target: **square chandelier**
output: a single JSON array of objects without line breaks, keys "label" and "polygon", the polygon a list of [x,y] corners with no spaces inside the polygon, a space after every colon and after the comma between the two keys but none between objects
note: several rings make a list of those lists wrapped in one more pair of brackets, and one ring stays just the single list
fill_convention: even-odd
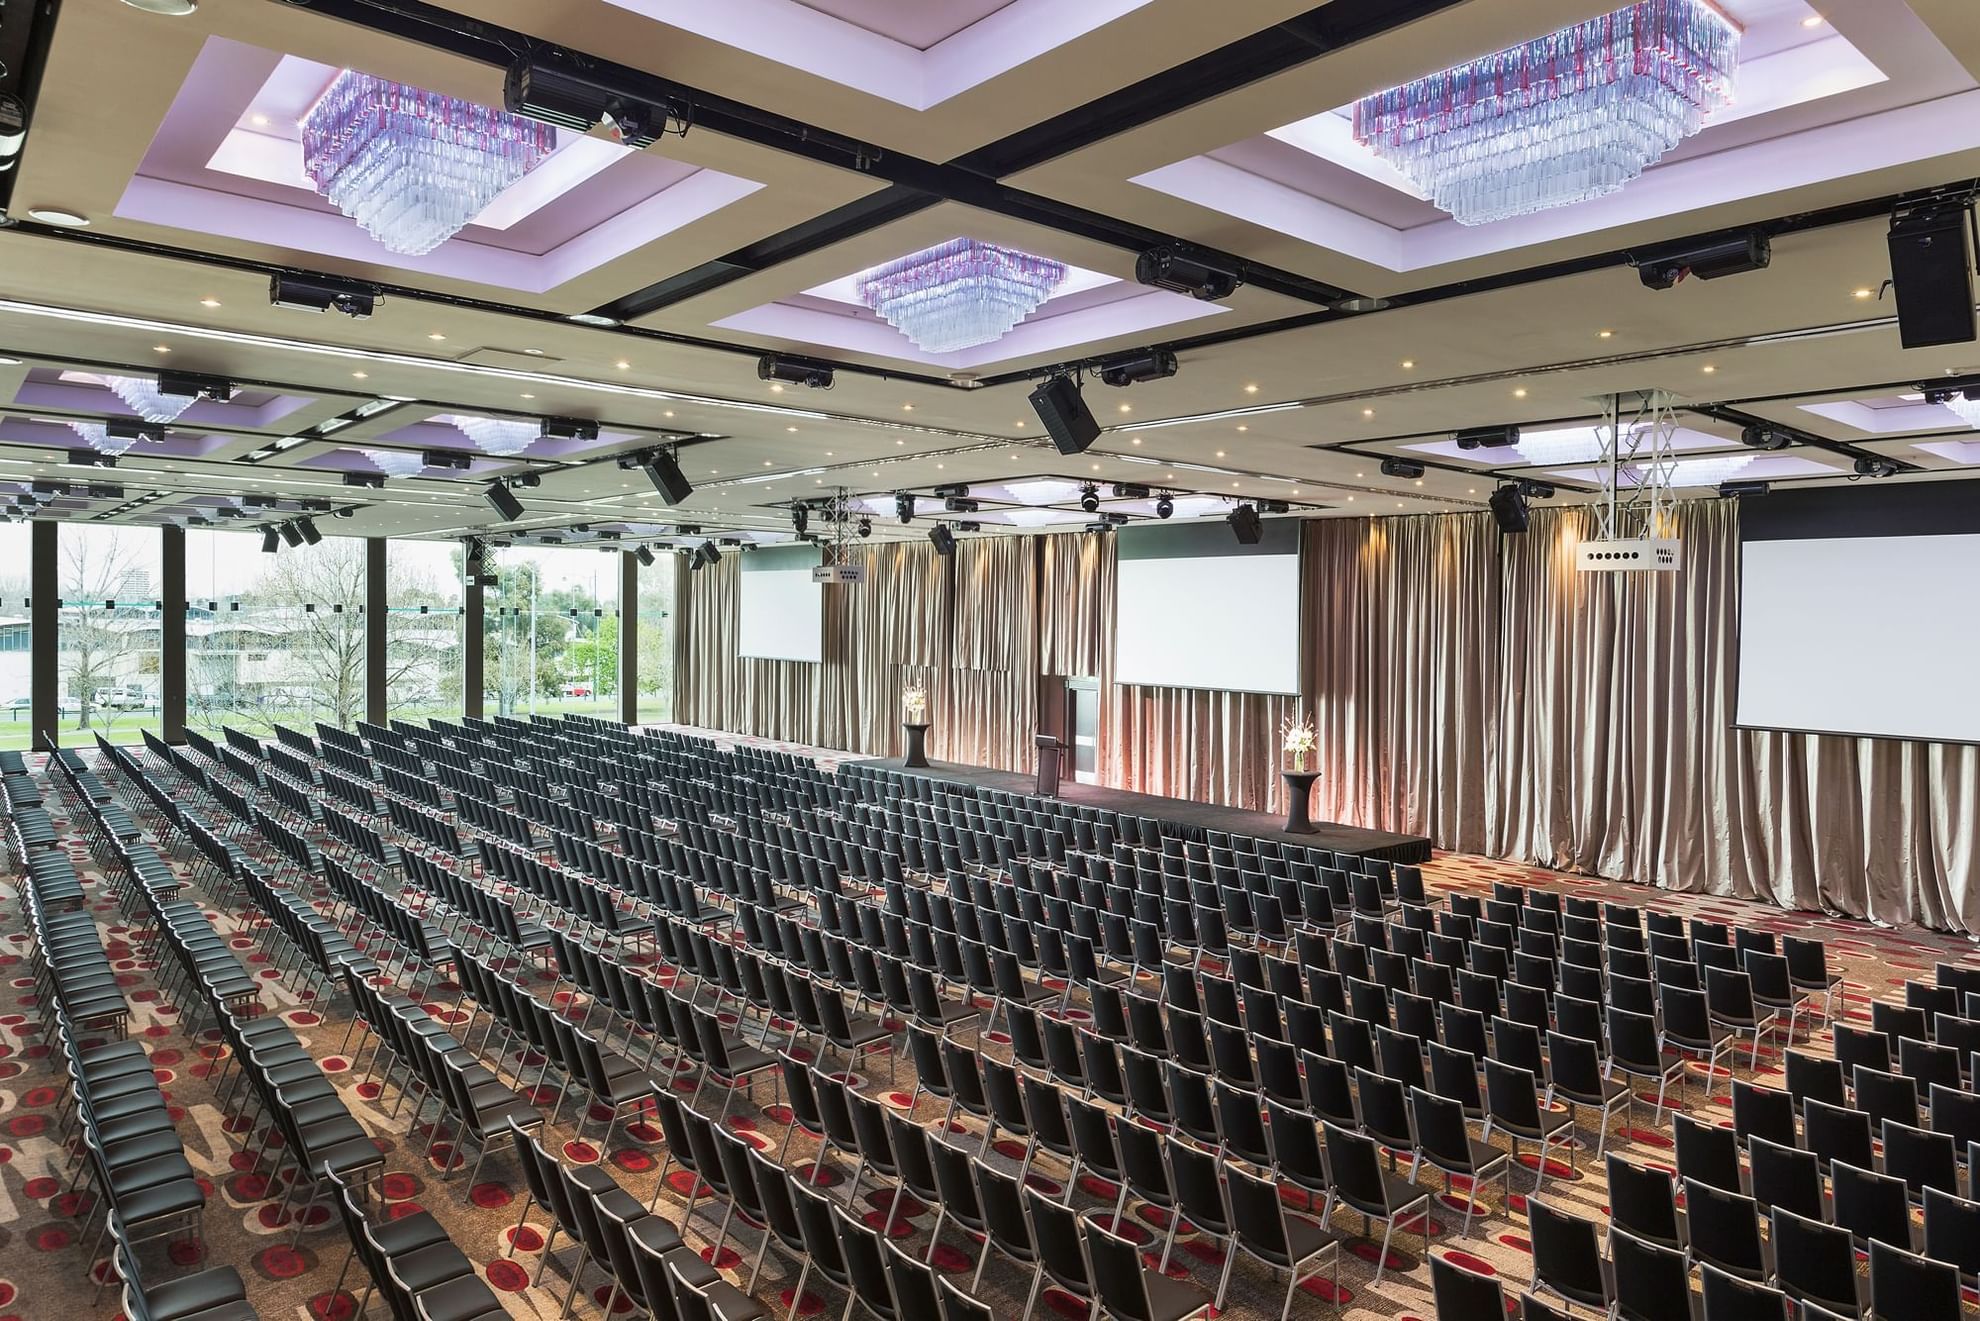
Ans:
[{"label": "square chandelier", "polygon": [[461,231],[497,197],[550,155],[556,146],[555,128],[524,117],[345,69],[301,120],[304,169],[316,190],[393,254],[424,255]]},{"label": "square chandelier", "polygon": [[1617,191],[1701,128],[1711,113],[1733,103],[1740,29],[1708,0],[1642,0],[1619,10],[1364,98],[1353,106],[1353,135],[1462,224],[1478,225],[1575,203]]},{"label": "square chandelier", "polygon": [[1064,263],[968,238],[958,238],[858,274],[853,280],[857,297],[926,353],[946,353],[994,342],[1040,308],[1066,278],[1068,270]]}]

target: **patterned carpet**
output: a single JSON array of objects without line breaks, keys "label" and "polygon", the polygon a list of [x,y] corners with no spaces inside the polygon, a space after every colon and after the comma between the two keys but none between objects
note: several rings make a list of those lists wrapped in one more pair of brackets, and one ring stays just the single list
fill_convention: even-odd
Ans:
[{"label": "patterned carpet", "polygon": [[[96,864],[77,841],[70,846],[132,1009],[131,1034],[147,1045],[192,1165],[210,1185],[203,1243],[151,1244],[143,1268],[154,1281],[199,1263],[228,1262],[240,1269],[260,1316],[350,1317],[364,1278],[332,1293],[347,1243],[333,1216],[320,1208],[292,1251],[278,1187],[248,1163],[240,1118],[221,1109],[209,1080],[224,1052],[210,1032],[189,1040],[179,1027],[179,1008],[160,999],[150,963],[134,957],[134,932],[99,884]],[[57,1143],[57,1079],[41,1040],[11,871],[0,895],[0,964],[16,969],[0,999],[0,1125],[0,1320],[116,1313],[114,1287],[93,1303],[88,1240],[79,1242],[70,1164]],[[463,1172],[442,1177],[457,1157],[442,1140],[432,1160],[421,1157],[431,1132],[406,1133],[397,1090],[363,1080],[340,1051],[348,1021],[340,1004],[319,1003],[272,967],[262,966],[262,1004],[295,1026],[388,1157],[385,1195],[395,1215],[423,1207],[441,1220],[516,1316],[556,1317],[568,1286],[568,1252],[532,1287],[547,1222],[539,1209],[515,1232],[525,1190],[512,1156],[498,1148],[471,1189]],[[1963,940],[1918,930],[1881,930],[1863,923],[1727,900],[1698,899],[1467,857],[1441,856],[1425,870],[1432,888],[1488,892],[1493,881],[1511,881],[1826,939],[1833,964],[1849,979],[1836,1011],[1846,1020],[1868,1020],[1871,999],[1899,997],[1906,977],[1930,978],[1936,959],[1980,966],[1980,956]],[[1430,1250],[1523,1284],[1529,1273],[1521,1190],[1531,1186],[1531,1169],[1515,1172],[1515,1197],[1505,1206],[1495,1185],[1481,1192],[1470,1238],[1456,1237],[1462,1198],[1439,1198],[1432,1213]],[[1353,1238],[1343,1259],[1345,1315],[1350,1318],[1428,1318],[1432,1312],[1423,1239],[1398,1232],[1380,1294],[1371,1289],[1376,1244]],[[607,1152],[574,1140],[575,1124],[568,1114],[546,1142],[571,1162],[603,1162],[642,1203],[654,1194],[664,1152],[657,1127],[622,1124]],[[1592,1159],[1595,1134],[1583,1124],[1581,1169],[1555,1168],[1546,1196],[1574,1212],[1600,1219],[1605,1212],[1604,1180]],[[1245,1318],[1276,1317],[1284,1288],[1249,1258],[1239,1258],[1226,1315]],[[1669,1125],[1653,1130],[1647,1105],[1626,1129],[1620,1117],[1608,1147],[1644,1164],[1672,1161]],[[783,1115],[758,1107],[771,1096],[767,1078],[753,1097],[737,1096],[728,1123],[754,1143],[774,1151],[784,1141]],[[1184,1231],[1171,1268],[1213,1289],[1225,1258],[1218,1242]],[[981,1293],[1015,1321],[1030,1280],[993,1257]],[[782,1317],[796,1272],[772,1251],[755,1292]],[[909,1064],[889,1083],[885,1062],[871,1065],[858,1085],[901,1107],[912,1090]],[[760,1240],[755,1228],[733,1228],[719,1264],[739,1284]],[[1703,1086],[1695,1065],[1690,1108],[1729,1124],[1727,1093]],[[601,1316],[610,1281],[588,1268],[574,1314]],[[685,1234],[698,1248],[713,1241],[722,1206],[704,1198]],[[963,1274],[973,1263],[953,1227],[934,1258],[941,1271]],[[218,914],[213,923],[251,965],[268,961],[231,917]],[[845,1296],[813,1287],[798,1302],[798,1315],[838,1315]],[[1113,1186],[1084,1177],[1071,1195],[1080,1210],[1111,1206]],[[910,1214],[895,1234],[925,1248],[934,1212],[903,1202]],[[658,1208],[678,1220],[690,1176],[675,1168]],[[1325,1279],[1307,1283],[1294,1315],[1328,1315]],[[1159,1244],[1158,1219],[1130,1202],[1126,1229]],[[1067,1171],[1045,1157],[1034,1163],[1033,1183],[1057,1192]],[[1048,1291],[1037,1316],[1081,1315],[1071,1298]],[[455,988],[442,982],[427,1007],[448,1022]],[[816,1150],[801,1133],[791,1142],[789,1164],[808,1165]],[[74,814],[76,804],[44,780],[51,813]],[[109,766],[98,773],[135,810],[139,800]],[[881,1225],[885,1195],[862,1194],[869,1223]],[[1763,1047],[1760,1079],[1778,1081],[1777,1050]],[[1021,1149],[998,1144],[996,1157],[1014,1171]],[[940,1104],[925,1100],[914,1117],[939,1123]],[[1342,1213],[1333,1229],[1352,1236],[1360,1218]],[[851,1168],[836,1163],[827,1180],[843,1189]],[[1826,1051],[1827,1029],[1815,1031],[1808,1048]],[[622,1297],[615,1313],[634,1314]]]}]

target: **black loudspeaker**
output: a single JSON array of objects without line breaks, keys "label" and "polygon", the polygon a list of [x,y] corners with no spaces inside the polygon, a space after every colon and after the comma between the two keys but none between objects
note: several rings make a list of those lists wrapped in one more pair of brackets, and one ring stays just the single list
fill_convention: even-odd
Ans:
[{"label": "black loudspeaker", "polygon": [[1248,504],[1240,504],[1227,515],[1227,520],[1240,545],[1258,545],[1262,537],[1262,522],[1255,506]]},{"label": "black loudspeaker", "polygon": [[945,524],[938,523],[930,529],[928,536],[939,555],[946,557],[954,554],[956,541],[951,529]]},{"label": "black loudspeaker", "polygon": [[1078,386],[1068,376],[1053,376],[1031,393],[1030,402],[1060,452],[1066,456],[1084,453],[1099,436],[1101,428],[1084,402]]},{"label": "black loudspeaker", "polygon": [[675,458],[665,453],[655,453],[646,460],[645,468],[650,480],[667,505],[678,505],[694,492],[691,483],[686,479]]},{"label": "black loudspeaker", "polygon": [[524,512],[523,506],[505,485],[498,481],[486,489],[485,494],[486,501],[505,522],[513,522],[521,518]]},{"label": "black loudspeaker", "polygon": [[1525,499],[1517,485],[1504,485],[1495,489],[1489,501],[1490,507],[1500,531],[1505,534],[1522,533],[1528,531],[1529,511]]},{"label": "black loudspeaker", "polygon": [[1968,342],[1976,339],[1975,305],[1968,238],[1968,209],[1959,207],[1918,211],[1894,220],[1887,238],[1902,347],[1909,349]]}]

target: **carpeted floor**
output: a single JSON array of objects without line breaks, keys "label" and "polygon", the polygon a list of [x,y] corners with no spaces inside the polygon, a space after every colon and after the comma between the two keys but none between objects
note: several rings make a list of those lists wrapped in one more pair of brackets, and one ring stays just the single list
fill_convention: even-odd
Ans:
[{"label": "carpeted floor", "polygon": [[[209,1080],[223,1051],[208,1032],[189,1040],[179,1027],[180,1008],[160,1000],[150,964],[133,957],[133,931],[97,881],[98,869],[78,841],[71,847],[133,1010],[131,1033],[149,1048],[191,1163],[211,1183],[203,1241],[147,1247],[143,1267],[153,1279],[202,1263],[231,1262],[245,1276],[255,1308],[264,1317],[348,1318],[364,1279],[331,1293],[347,1250],[343,1230],[321,1209],[293,1251],[277,1208],[283,1190],[247,1164],[240,1118],[221,1109]],[[93,1301],[88,1241],[79,1242],[69,1162],[56,1144],[57,1077],[45,1060],[10,870],[0,897],[0,964],[12,967],[11,992],[0,987],[0,1125],[0,1319],[114,1315],[114,1289]],[[431,1161],[420,1155],[430,1133],[406,1134],[397,1090],[361,1080],[339,1049],[348,1023],[341,1004],[317,1003],[269,966],[261,966],[264,1006],[288,1019],[344,1090],[345,1101],[387,1154],[386,1197],[396,1214],[423,1207],[441,1220],[516,1316],[556,1316],[568,1286],[567,1267],[553,1264],[540,1287],[531,1287],[546,1224],[542,1211],[513,1233],[525,1189],[511,1155],[497,1151],[470,1189],[464,1172],[442,1178],[451,1153],[444,1141]],[[1699,899],[1466,857],[1442,856],[1426,869],[1432,888],[1488,891],[1492,881],[1507,880],[1826,939],[1833,963],[1849,979],[1837,1013],[1847,1020],[1867,1020],[1870,1000],[1897,996],[1906,977],[1930,978],[1935,959],[1980,966],[1972,946],[1956,938],[1726,900]],[[1522,1197],[1533,1175],[1523,1169],[1507,1206],[1494,1186],[1478,1194],[1481,1214],[1467,1239],[1456,1237],[1462,1199],[1440,1198],[1431,1218],[1429,1249],[1522,1284],[1529,1275]],[[1376,1245],[1350,1239],[1342,1300],[1347,1318],[1428,1318],[1432,1312],[1423,1239],[1399,1233],[1381,1291],[1370,1289]],[[657,1128],[622,1124],[607,1151],[576,1141],[568,1113],[549,1144],[569,1162],[603,1162],[642,1202],[653,1195],[664,1151]],[[1592,1159],[1595,1134],[1582,1128],[1581,1168],[1556,1167],[1545,1196],[1575,1212],[1600,1219],[1605,1212],[1604,1182]],[[1254,1261],[1239,1259],[1227,1316],[1275,1317],[1282,1291]],[[785,1137],[781,1114],[758,1108],[771,1094],[767,1078],[753,1098],[737,1096],[728,1124],[773,1151]],[[1608,1145],[1648,1165],[1672,1161],[1669,1128],[1653,1129],[1647,1105]],[[1213,1288],[1224,1259],[1218,1243],[1184,1232],[1172,1267]],[[994,1259],[982,1289],[1000,1313],[1016,1318],[1030,1279]],[[870,1066],[858,1084],[898,1106],[913,1087],[905,1059],[890,1084],[884,1062]],[[782,1315],[795,1274],[773,1250],[756,1293]],[[1729,1124],[1727,1094],[1693,1077],[1692,1109]],[[595,1269],[586,1271],[575,1314],[601,1316],[609,1281]],[[712,1241],[722,1206],[703,1200],[685,1234],[698,1248]],[[726,1270],[755,1256],[757,1230],[734,1228],[719,1264]],[[935,1259],[944,1272],[970,1268],[969,1244],[950,1228]],[[814,1289],[798,1302],[799,1315],[838,1315],[844,1295]],[[214,923],[252,965],[266,961],[231,917],[215,914]],[[1324,1280],[1308,1283],[1294,1315],[1327,1316],[1330,1290]],[[1083,1178],[1071,1197],[1080,1210],[1111,1205],[1112,1187]],[[675,1169],[659,1208],[678,1220],[689,1175]],[[934,1213],[917,1209],[895,1233],[925,1246]],[[1159,1243],[1156,1221],[1130,1202],[1127,1228]],[[1034,1164],[1034,1181],[1055,1190],[1067,1172],[1044,1158]],[[1070,1297],[1048,1293],[1038,1316],[1079,1315]],[[77,806],[45,780],[50,812],[72,816]],[[448,1021],[454,990],[443,983],[428,1009]],[[139,800],[109,766],[98,771],[134,810]],[[800,1134],[791,1146],[790,1164],[809,1164],[814,1147]],[[1777,1050],[1765,1049],[1759,1078],[1778,1082]],[[862,1195],[870,1223],[880,1225],[884,1196]],[[1332,1227],[1344,1236],[1358,1232],[1360,1219],[1343,1212]],[[929,1100],[915,1116],[938,1123],[942,1108]],[[1826,1053],[1829,1033],[1819,1029],[1805,1047]],[[999,1145],[997,1158],[1014,1170],[1013,1149]],[[843,1190],[849,1166],[827,1176]]]}]

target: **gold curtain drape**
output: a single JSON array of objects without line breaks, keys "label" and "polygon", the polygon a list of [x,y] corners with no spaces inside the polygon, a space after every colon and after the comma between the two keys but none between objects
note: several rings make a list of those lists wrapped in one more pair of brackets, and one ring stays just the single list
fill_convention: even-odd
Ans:
[{"label": "gold curtain drape", "polygon": [[1493,757],[1499,619],[1496,580],[1499,534],[1490,516],[1480,514],[1313,521],[1307,525],[1308,633],[1312,640],[1311,716],[1316,729],[1320,773],[1313,809],[1318,818],[1431,837],[1449,849],[1483,852]]}]

